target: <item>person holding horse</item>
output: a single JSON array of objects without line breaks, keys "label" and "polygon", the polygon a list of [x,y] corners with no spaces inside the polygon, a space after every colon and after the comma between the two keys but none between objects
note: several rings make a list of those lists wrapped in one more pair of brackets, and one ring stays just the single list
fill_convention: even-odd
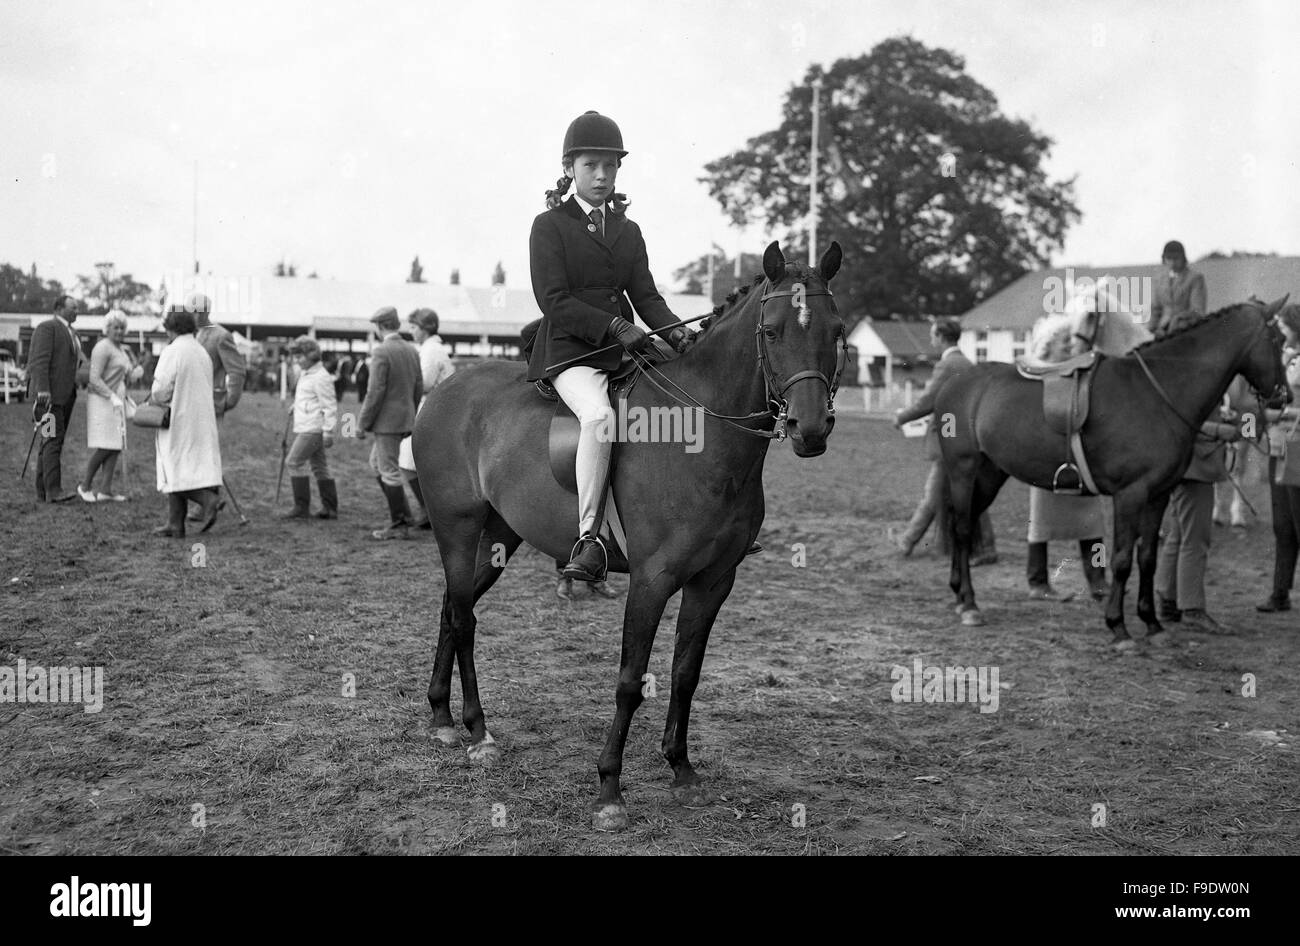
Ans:
[{"label": "person holding horse", "polygon": [[[934,397],[951,378],[971,368],[972,364],[958,346],[962,329],[959,320],[946,318],[932,323],[930,335],[931,345],[942,353],[925,388],[914,404],[895,413],[894,426],[899,429],[903,424],[930,415],[934,409]],[[946,480],[940,445],[940,423],[932,422],[926,436],[926,458],[931,461],[931,467],[919,502],[903,534],[892,540],[904,557],[910,555],[936,517],[945,524],[945,498]],[[972,565],[991,564],[997,561],[995,537],[987,510],[979,520],[979,543],[972,560]],[[940,544],[942,548],[946,538],[941,527]]]},{"label": "person holding horse", "polygon": [[[633,322],[633,310],[651,327],[659,330],[679,321],[656,289],[640,227],[625,216],[627,198],[613,189],[623,156],[627,155],[620,130],[614,120],[590,110],[572,121],[565,133],[562,150],[563,174],[554,190],[547,191],[547,210],[535,218],[530,237],[530,264],[533,289],[542,315],[526,374],[527,381],[547,380],[581,423],[576,462],[578,494],[578,537],[563,573],[568,578],[597,583],[605,578],[607,558],[603,540],[597,533],[613,444],[599,435],[611,407],[608,395],[608,374],[618,368],[624,353],[638,353],[650,345],[650,335]],[[690,334],[679,326],[668,335],[670,344],[680,352],[689,344]],[[565,199],[571,185],[576,192]]]},{"label": "person holding horse", "polygon": [[[1300,484],[1283,482],[1279,474],[1284,468],[1297,466],[1297,458],[1286,454],[1300,451],[1300,409],[1293,405],[1287,412],[1269,411],[1268,418],[1272,423],[1269,433],[1270,451],[1268,467],[1272,513],[1272,527],[1275,543],[1273,585],[1269,597],[1255,607],[1260,612],[1279,612],[1291,610],[1290,594],[1300,553]],[[1291,303],[1278,312],[1278,324],[1285,338],[1284,359],[1287,380],[1293,392],[1300,391],[1300,304]]]}]

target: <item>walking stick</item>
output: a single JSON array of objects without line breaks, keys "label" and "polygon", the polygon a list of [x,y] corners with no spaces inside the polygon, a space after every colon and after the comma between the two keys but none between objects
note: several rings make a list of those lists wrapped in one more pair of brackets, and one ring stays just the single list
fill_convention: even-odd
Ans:
[{"label": "walking stick", "polygon": [[288,442],[287,440],[293,419],[293,411],[290,409],[286,423],[285,430],[282,436],[281,449],[281,457],[278,476],[275,503],[278,506],[281,497],[283,478],[285,470],[288,448]]},{"label": "walking stick", "polygon": [[32,436],[22,471],[20,475],[20,480],[25,479],[25,474],[30,462],[30,458],[42,423],[38,420],[34,422]]},{"label": "walking stick", "polygon": [[223,476],[222,484],[226,491],[240,518],[239,526],[246,526],[249,522],[231,488],[227,479]]}]

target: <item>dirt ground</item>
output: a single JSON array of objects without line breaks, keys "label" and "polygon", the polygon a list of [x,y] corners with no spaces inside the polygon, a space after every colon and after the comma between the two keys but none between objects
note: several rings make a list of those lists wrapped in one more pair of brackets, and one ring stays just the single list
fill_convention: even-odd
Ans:
[{"label": "dirt ground", "polygon": [[[127,504],[37,506],[29,479],[18,480],[30,430],[28,405],[0,405],[0,666],[102,666],[104,709],[46,703],[0,703],[0,851],[31,854],[372,853],[1300,854],[1295,669],[1300,618],[1253,611],[1268,589],[1272,549],[1266,488],[1252,481],[1246,491],[1260,514],[1246,530],[1216,529],[1208,588],[1210,612],[1235,626],[1229,637],[1175,631],[1177,647],[1124,656],[1111,651],[1099,611],[1087,600],[1042,604],[1023,595],[1027,487],[1009,482],[993,509],[1002,559],[974,573],[987,627],[962,629],[950,605],[946,562],[927,554],[904,560],[891,550],[885,529],[905,522],[925,476],[920,441],[903,439],[887,423],[852,412],[856,392],[847,392],[828,454],[810,461],[774,446],[767,461],[766,553],[747,560],[713,633],[691,724],[692,757],[719,800],[698,810],[675,804],[659,749],[668,695],[662,687],[638,712],[625,756],[624,787],[633,825],[619,836],[591,830],[597,755],[612,714],[623,602],[556,599],[549,560],[525,548],[479,608],[478,667],[487,719],[505,757],[488,770],[432,740],[426,694],[443,580],[431,534],[409,542],[370,542],[385,509],[365,462],[369,441],[343,440],[332,452],[344,512],[339,522],[279,523],[273,504],[283,410],[270,395],[251,395],[223,423],[228,478],[252,523],[241,528],[228,508],[213,532],[177,541],[150,536],[166,505],[154,490],[152,433],[132,429]],[[966,703],[893,702],[891,669],[922,664],[998,669],[997,712]],[[65,452],[70,490],[86,459],[84,395]],[[1083,590],[1075,549],[1052,544],[1060,588]],[[650,670],[668,680],[675,601],[660,630]]]}]

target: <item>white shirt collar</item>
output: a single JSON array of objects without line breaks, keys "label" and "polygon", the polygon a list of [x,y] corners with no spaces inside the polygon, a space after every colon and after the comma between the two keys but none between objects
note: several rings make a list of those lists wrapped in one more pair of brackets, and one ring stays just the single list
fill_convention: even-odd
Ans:
[{"label": "white shirt collar", "polygon": [[940,359],[946,358],[951,352],[956,352],[960,353],[960,346],[954,345],[945,349],[941,354]]},{"label": "white shirt collar", "polygon": [[607,204],[603,204],[598,207],[589,203],[579,196],[575,190],[574,197],[582,210],[584,215],[589,217],[592,210],[596,209],[600,209],[603,216],[608,216]]}]

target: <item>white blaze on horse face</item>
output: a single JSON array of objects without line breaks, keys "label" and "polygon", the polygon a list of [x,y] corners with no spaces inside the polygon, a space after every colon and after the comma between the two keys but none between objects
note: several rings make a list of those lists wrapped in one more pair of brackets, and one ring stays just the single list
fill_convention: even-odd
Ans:
[{"label": "white blaze on horse face", "polygon": [[805,330],[809,328],[811,318],[806,299],[806,286],[802,282],[794,283],[792,294],[792,304],[798,311],[797,321],[800,327]]}]

